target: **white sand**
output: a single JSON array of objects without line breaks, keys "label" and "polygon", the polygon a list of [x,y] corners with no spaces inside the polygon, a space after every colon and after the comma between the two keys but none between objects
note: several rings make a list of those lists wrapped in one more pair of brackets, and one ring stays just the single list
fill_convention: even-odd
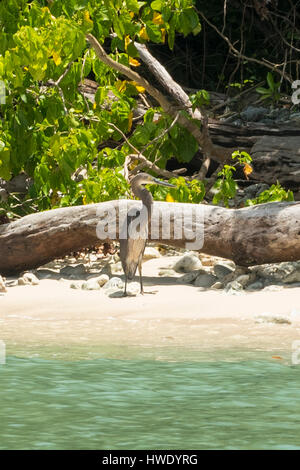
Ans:
[{"label": "white sand", "polygon": [[[9,288],[6,294],[0,295],[0,339],[5,341],[8,351],[24,354],[28,351],[40,350],[51,348],[57,351],[74,346],[88,349],[99,346],[112,345],[127,347],[161,348],[166,347],[189,348],[201,351],[235,349],[233,348],[269,351],[273,354],[284,351],[292,351],[292,342],[300,339],[300,288],[286,288],[280,291],[272,292],[262,291],[237,295],[231,295],[217,291],[201,291],[192,285],[179,285],[173,277],[158,277],[159,268],[170,263],[170,258],[162,258],[145,262],[143,268],[146,292],[156,290],[156,294],[147,294],[124,298],[110,298],[101,291],[74,290],[69,287],[71,281],[42,280],[38,286],[17,286]],[[257,315],[266,313],[273,315],[280,315],[283,319],[288,319],[290,323],[259,322]]]}]

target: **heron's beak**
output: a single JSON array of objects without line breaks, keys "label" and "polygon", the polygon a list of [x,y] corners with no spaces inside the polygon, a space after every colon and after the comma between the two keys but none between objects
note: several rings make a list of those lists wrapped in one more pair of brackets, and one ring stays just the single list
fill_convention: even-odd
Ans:
[{"label": "heron's beak", "polygon": [[156,184],[157,184],[169,187],[176,188],[176,186],[172,184],[168,183],[164,181],[158,180],[160,179],[153,178],[153,182]]}]

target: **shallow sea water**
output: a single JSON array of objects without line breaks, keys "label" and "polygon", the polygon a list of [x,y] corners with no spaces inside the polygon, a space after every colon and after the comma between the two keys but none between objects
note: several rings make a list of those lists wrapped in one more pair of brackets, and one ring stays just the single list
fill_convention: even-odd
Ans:
[{"label": "shallow sea water", "polygon": [[137,349],[126,354],[109,354],[83,358],[81,354],[57,358],[25,357],[7,356],[6,364],[0,365],[0,449],[196,449],[300,449],[300,366],[289,365],[285,360],[273,360],[271,353],[252,351],[240,353],[236,351],[197,353],[193,351],[143,351]]}]

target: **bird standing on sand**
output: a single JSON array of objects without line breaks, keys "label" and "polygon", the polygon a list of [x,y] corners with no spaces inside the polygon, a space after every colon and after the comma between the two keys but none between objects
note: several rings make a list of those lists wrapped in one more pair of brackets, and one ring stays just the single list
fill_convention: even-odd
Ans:
[{"label": "bird standing on sand", "polygon": [[[140,173],[130,181],[133,194],[142,200],[142,207],[141,211],[137,210],[134,215],[127,214],[126,226],[126,232],[127,238],[120,238],[120,257],[125,276],[125,283],[124,296],[127,296],[127,281],[133,279],[135,275],[137,267],[139,268],[140,288],[141,294],[144,294],[142,276],[142,260],[148,236],[148,224],[151,218],[153,199],[151,193],[143,186],[147,184],[157,184],[170,187],[177,187],[169,183],[161,181],[146,173]],[[136,231],[136,224],[138,217],[138,231]]]}]

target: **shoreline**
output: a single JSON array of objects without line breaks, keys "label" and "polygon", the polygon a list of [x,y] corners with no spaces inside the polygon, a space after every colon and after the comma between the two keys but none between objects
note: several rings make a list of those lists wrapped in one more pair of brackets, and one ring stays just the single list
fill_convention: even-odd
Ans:
[{"label": "shoreline", "polygon": [[[137,354],[157,358],[178,355],[177,359],[211,353],[217,355],[231,351],[258,352],[268,352],[269,356],[285,354],[290,357],[293,351],[293,341],[300,341],[300,287],[285,287],[279,290],[261,290],[250,292],[227,293],[223,290],[211,289],[204,290],[193,285],[178,283],[179,274],[169,275],[170,264],[180,257],[163,257],[149,260],[142,265],[145,291],[156,293],[125,297],[105,294],[103,288],[96,290],[71,289],[72,279],[61,279],[57,273],[48,269],[52,279],[41,279],[37,285],[17,285],[7,288],[7,292],[0,294],[0,340],[5,341],[7,354],[25,356],[85,358],[96,357],[133,357]],[[91,270],[81,277],[82,282],[91,276]]]}]

